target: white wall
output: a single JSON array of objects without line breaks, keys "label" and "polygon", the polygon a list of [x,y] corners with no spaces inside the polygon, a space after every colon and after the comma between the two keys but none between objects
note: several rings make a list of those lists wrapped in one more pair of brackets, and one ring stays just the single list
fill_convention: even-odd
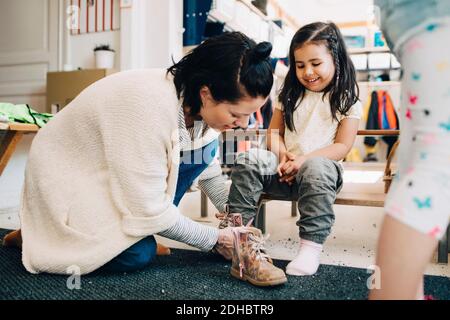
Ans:
[{"label": "white wall", "polygon": [[182,56],[183,28],[183,0],[154,0],[148,2],[146,25],[146,38],[147,40],[144,52],[149,55],[146,60],[145,67],[169,67],[172,63],[172,55],[175,61],[179,60]]},{"label": "white wall", "polygon": [[94,47],[101,44],[109,44],[111,48],[115,50],[115,68],[120,69],[120,52],[121,48],[120,43],[120,30],[114,31],[107,31],[99,33],[92,33],[76,35],[70,35],[71,64],[74,69],[82,68],[83,69],[91,69],[95,68]]},{"label": "white wall", "polygon": [[93,50],[97,45],[104,44],[109,44],[111,48],[116,51],[115,60],[115,68],[120,69],[120,30],[100,32],[96,32],[77,34],[72,34],[68,28],[69,21],[74,21],[70,17],[74,11],[70,10],[71,0],[56,0],[60,2],[59,18],[60,22],[59,37],[59,53],[61,62],[58,66],[58,70],[74,70],[79,68],[84,69],[90,69],[95,68],[95,58]]},{"label": "white wall", "polygon": [[171,59],[172,55],[176,61],[182,57],[183,53],[182,38],[183,16],[183,0],[154,0],[150,1],[146,0],[134,0],[132,8],[122,9],[121,16],[121,36],[120,34],[122,48],[121,57],[121,70],[140,68],[165,67],[171,66]]},{"label": "white wall", "polygon": [[277,0],[283,8],[302,25],[316,21],[325,21],[330,20],[335,22],[366,21],[369,7],[373,5],[373,0],[291,0]]},{"label": "white wall", "polygon": [[1,0],[0,5],[0,102],[28,103],[38,110],[45,110],[45,95],[46,75],[47,71],[57,69],[57,39],[58,17],[58,0],[37,0],[33,1],[21,0]]}]

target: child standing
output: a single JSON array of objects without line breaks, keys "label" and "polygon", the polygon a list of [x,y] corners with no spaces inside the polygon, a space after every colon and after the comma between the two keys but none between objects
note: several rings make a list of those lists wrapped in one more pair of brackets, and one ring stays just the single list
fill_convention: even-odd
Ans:
[{"label": "child standing", "polygon": [[443,0],[375,0],[381,14],[381,25],[386,39],[401,63],[403,68],[401,128],[397,179],[391,188],[385,207],[386,214],[381,230],[377,253],[377,265],[380,271],[380,288],[371,290],[370,299],[423,299],[423,274],[440,239],[444,237],[448,226],[450,214],[450,45],[446,39],[450,39],[450,1]]},{"label": "child standing", "polygon": [[294,35],[290,48],[289,56],[291,63],[270,125],[267,144],[268,150],[253,149],[237,157],[235,167],[231,176],[232,182],[229,197],[229,212],[242,212],[244,224],[256,215],[258,200],[263,192],[288,199],[294,196],[298,197],[300,246],[299,254],[287,267],[286,272],[291,275],[311,275],[317,272],[323,244],[330,233],[334,220],[333,204],[343,182],[343,170],[339,161],[343,159],[351,149],[355,139],[362,112],[362,106],[358,99],[358,89],[354,67],[348,55],[340,32],[334,23],[317,22],[304,26]]}]

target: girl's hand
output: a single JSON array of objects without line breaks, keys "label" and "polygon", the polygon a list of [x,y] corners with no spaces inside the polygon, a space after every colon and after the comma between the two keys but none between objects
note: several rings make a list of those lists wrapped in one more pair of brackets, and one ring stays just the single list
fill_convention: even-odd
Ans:
[{"label": "girl's hand", "polygon": [[280,156],[280,159],[279,164],[277,167],[277,172],[280,177],[284,176],[284,168],[288,162],[293,160],[295,159],[295,155],[289,152],[286,152]]},{"label": "girl's hand", "polygon": [[280,182],[285,182],[289,184],[290,185],[292,185],[295,178],[298,172],[305,161],[307,159],[303,156],[298,156],[294,158],[296,159],[291,160],[286,163],[282,169],[283,173],[284,173],[280,180]]}]

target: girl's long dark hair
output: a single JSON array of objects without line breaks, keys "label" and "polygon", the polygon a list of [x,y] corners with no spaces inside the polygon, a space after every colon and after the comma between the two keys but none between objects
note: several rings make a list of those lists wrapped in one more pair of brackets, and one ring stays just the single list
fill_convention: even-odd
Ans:
[{"label": "girl's long dark hair", "polygon": [[201,86],[207,86],[216,102],[227,102],[234,103],[246,95],[254,98],[259,96],[266,97],[270,94],[273,83],[273,73],[270,61],[270,54],[273,46],[268,42],[256,43],[245,35],[239,32],[228,32],[218,36],[209,38],[172,66],[166,71],[174,76],[174,83],[178,98],[182,100],[183,106],[188,107],[192,116],[196,116],[200,112],[201,104],[200,93]]},{"label": "girl's long dark hair", "polygon": [[296,75],[295,51],[307,42],[325,43],[333,58],[335,66],[335,74],[333,79],[329,85],[325,88],[323,98],[328,94],[333,118],[338,122],[337,113],[346,115],[349,110],[358,100],[359,92],[354,65],[347,52],[343,38],[337,26],[333,23],[316,22],[304,26],[296,32],[291,42],[289,53],[290,66],[279,96],[279,102],[283,105],[285,121],[286,125],[291,131],[295,131],[293,118],[293,114],[303,98],[305,93],[305,87],[301,84]]}]

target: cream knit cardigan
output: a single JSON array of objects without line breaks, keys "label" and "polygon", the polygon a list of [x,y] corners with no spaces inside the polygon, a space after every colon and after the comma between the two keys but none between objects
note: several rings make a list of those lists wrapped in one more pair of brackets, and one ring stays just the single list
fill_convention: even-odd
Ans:
[{"label": "cream knit cardigan", "polygon": [[[179,210],[173,204],[177,181],[180,149],[179,143],[178,118],[180,103],[177,98],[172,80],[167,78],[165,70],[148,69],[118,73],[98,81],[86,89],[43,128],[39,132],[32,143],[27,164],[20,212],[23,241],[22,261],[25,267],[31,273],[43,272],[65,274],[78,270],[83,274],[92,272],[144,237],[170,228],[178,220]],[[199,144],[203,145],[217,138],[217,132],[210,130]]]}]

